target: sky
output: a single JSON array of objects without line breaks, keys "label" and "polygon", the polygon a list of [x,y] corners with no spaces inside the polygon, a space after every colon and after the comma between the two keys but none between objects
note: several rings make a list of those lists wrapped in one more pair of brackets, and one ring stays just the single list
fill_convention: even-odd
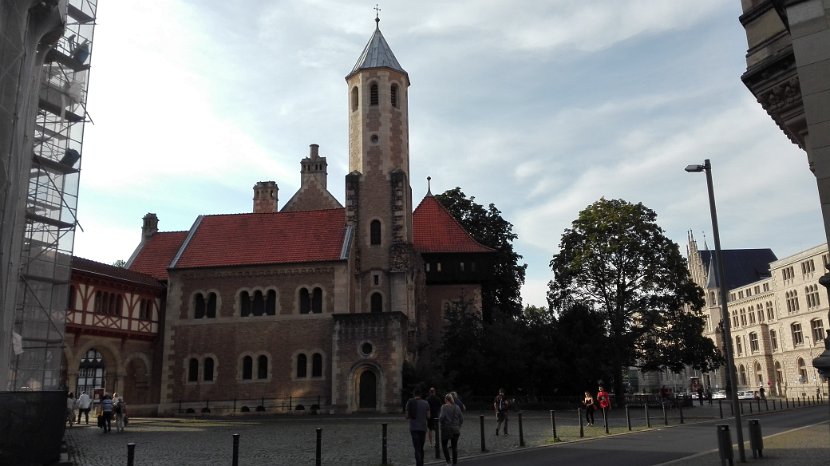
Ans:
[{"label": "sky", "polygon": [[[786,138],[739,79],[745,68],[746,41],[739,0],[457,0],[452,2],[397,0],[379,4],[380,29],[397,59],[410,76],[409,107],[411,184],[415,205],[427,194],[427,176],[435,194],[457,187],[483,205],[495,204],[518,236],[513,247],[528,266],[522,296],[525,305],[545,306],[552,258],[564,232],[583,209],[602,197],[643,204],[657,213],[657,222],[685,255],[688,234],[713,248],[705,175],[685,173],[684,167],[711,159],[722,248],[771,248],[780,259],[825,242],[817,189],[804,152]],[[375,29],[375,3],[337,0],[150,0],[135,2],[102,0],[98,6],[87,107],[92,122],[85,129],[74,255],[106,263],[128,259],[140,241],[143,215],[157,213],[160,231],[188,231],[198,215],[251,212],[254,185],[259,181],[277,181],[281,206],[300,186],[300,161],[315,143],[328,160],[328,190],[343,204],[345,175],[348,171],[348,91],[345,80]]]}]

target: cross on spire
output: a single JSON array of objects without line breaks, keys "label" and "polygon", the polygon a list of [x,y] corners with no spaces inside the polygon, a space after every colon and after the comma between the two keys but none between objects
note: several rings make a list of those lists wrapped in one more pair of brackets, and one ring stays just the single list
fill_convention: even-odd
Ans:
[{"label": "cross on spire", "polygon": [[376,19],[375,17],[376,24],[376,28],[379,27],[379,20],[380,22],[379,15],[379,11],[381,11],[377,3],[376,5],[374,8],[374,9],[376,12]]}]

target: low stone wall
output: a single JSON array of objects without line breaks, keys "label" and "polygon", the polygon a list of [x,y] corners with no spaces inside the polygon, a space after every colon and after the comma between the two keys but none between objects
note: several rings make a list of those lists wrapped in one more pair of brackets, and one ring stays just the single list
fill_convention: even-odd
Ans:
[{"label": "low stone wall", "polygon": [[24,465],[51,464],[60,460],[60,451],[65,428],[66,391],[39,391],[35,392],[0,392],[0,465]]}]

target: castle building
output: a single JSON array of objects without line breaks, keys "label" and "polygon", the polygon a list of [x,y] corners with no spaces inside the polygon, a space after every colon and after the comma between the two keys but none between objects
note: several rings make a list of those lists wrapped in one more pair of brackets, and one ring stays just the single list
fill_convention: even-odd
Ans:
[{"label": "castle building", "polygon": [[[408,98],[409,79],[377,27],[354,67],[347,75],[349,163],[343,206],[327,189],[328,164],[316,143],[300,162],[301,186],[281,207],[277,182],[261,181],[254,186],[252,213],[198,215],[189,231],[159,232],[156,214],[145,215],[141,240],[127,264],[128,272],[153,278],[164,290],[145,312],[140,299],[151,299],[153,287],[127,296],[123,280],[115,302],[138,299],[139,305],[106,308],[118,316],[118,325],[131,327],[132,334],[155,335],[159,359],[138,346],[116,345],[111,340],[119,331],[96,335],[87,328],[81,344],[67,361],[72,368],[95,349],[102,357],[104,367],[118,367],[116,377],[102,376],[106,391],[123,391],[128,399],[141,389],[134,384],[140,374],[157,375],[158,393],[145,396],[161,414],[185,411],[223,413],[251,410],[321,409],[330,412],[399,411],[404,393],[403,367],[430,355],[440,342],[445,310],[463,300],[481,309],[481,284],[486,279],[493,250],[476,242],[429,191],[414,209],[410,181]],[[83,290],[86,303],[102,291],[93,284]],[[92,320],[101,312],[95,304],[85,306],[84,317]],[[118,353],[133,350],[135,357]]]}]

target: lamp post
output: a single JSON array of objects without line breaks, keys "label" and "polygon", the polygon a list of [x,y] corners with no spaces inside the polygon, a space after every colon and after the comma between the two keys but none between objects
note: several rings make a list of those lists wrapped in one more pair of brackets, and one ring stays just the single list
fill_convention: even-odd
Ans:
[{"label": "lamp post", "polygon": [[710,160],[706,159],[703,165],[694,164],[686,166],[685,171],[692,173],[705,172],[706,177],[712,224],[715,245],[716,279],[720,292],[720,301],[722,312],[723,329],[727,362],[727,379],[729,386],[729,394],[731,398],[735,420],[739,458],[740,462],[746,462],[740,407],[737,397],[737,380],[733,354],[731,332],[731,323],[727,303],[727,293],[722,255],[721,251],[718,225],[711,170]]}]

